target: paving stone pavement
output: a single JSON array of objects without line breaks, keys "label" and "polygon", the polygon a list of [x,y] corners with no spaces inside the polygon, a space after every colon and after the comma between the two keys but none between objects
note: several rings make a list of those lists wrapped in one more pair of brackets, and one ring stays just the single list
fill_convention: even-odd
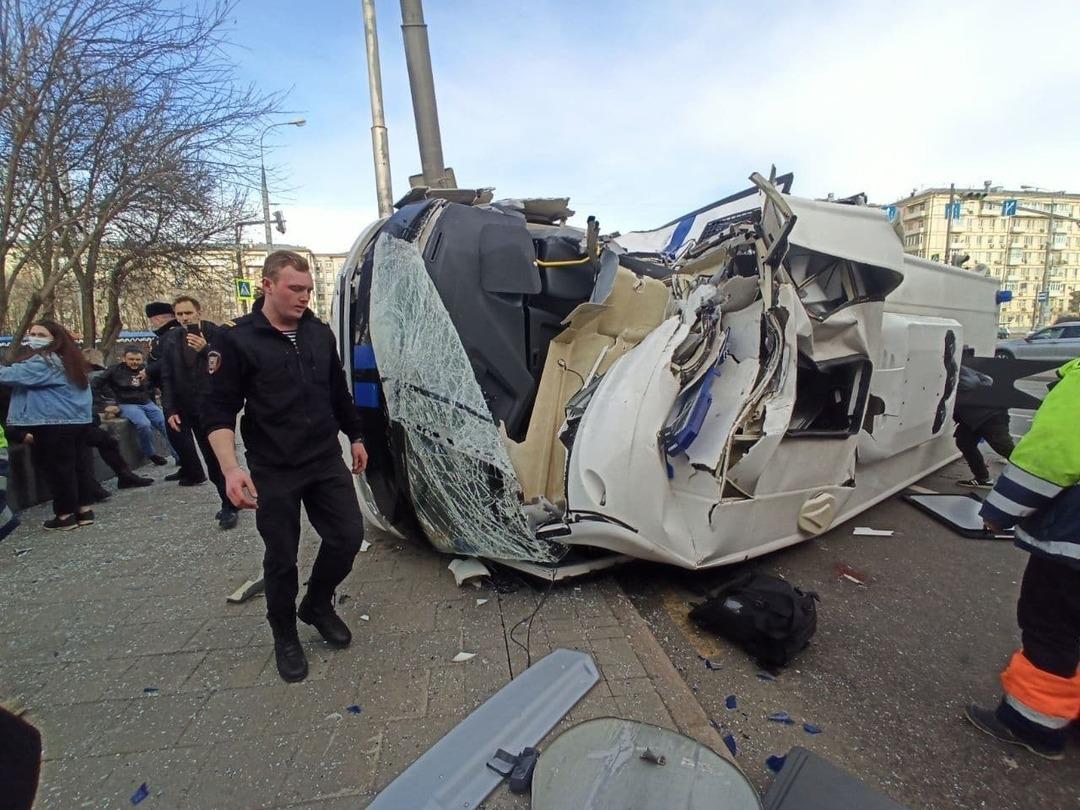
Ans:
[{"label": "paving stone pavement", "polygon": [[[44,505],[23,512],[23,527],[0,546],[0,701],[19,697],[44,739],[44,763],[36,808],[122,808],[144,781],[151,792],[143,808],[359,808],[473,710],[527,666],[526,652],[509,640],[510,629],[534,610],[543,590],[526,584],[511,592],[455,586],[446,557],[421,544],[376,535],[339,591],[339,611],[355,633],[352,647],[339,651],[325,645],[311,627],[299,625],[312,672],[302,684],[285,684],[277,677],[262,597],[241,605],[226,604],[225,597],[260,569],[261,547],[250,512],[242,515],[238,529],[222,533],[211,518],[218,506],[211,486],[184,488],[159,480],[170,468],[160,469],[151,488],[121,491],[97,509],[97,524],[70,532],[46,532],[39,527],[50,511]],[[527,634],[533,661],[559,646],[591,652],[603,678],[547,738],[591,717],[614,715],[681,730],[723,752],[722,742],[647,626],[611,578],[602,576],[553,587]],[[490,808],[526,808],[529,800],[509,793],[504,784],[483,806]],[[318,540],[306,522],[300,550],[302,579],[313,560]],[[461,650],[477,655],[463,664],[450,661]],[[514,636],[524,644],[527,627],[520,626]]]}]

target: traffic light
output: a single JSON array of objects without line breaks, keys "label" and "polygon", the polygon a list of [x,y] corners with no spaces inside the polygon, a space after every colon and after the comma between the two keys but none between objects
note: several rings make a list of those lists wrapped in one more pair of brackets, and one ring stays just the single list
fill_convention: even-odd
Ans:
[{"label": "traffic light", "polygon": [[286,232],[284,216],[282,212],[279,210],[274,212],[274,218],[276,230],[283,234]]}]

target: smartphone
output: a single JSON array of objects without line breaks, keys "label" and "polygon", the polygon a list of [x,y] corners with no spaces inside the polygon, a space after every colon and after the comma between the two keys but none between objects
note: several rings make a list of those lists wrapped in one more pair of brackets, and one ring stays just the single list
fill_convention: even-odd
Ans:
[{"label": "smartphone", "polygon": [[199,324],[187,324],[186,329],[189,334],[194,334],[201,335],[201,328]]}]

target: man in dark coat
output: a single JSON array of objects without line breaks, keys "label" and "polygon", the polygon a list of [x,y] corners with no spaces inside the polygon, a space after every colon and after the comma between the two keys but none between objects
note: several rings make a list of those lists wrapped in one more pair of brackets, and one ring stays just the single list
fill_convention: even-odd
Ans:
[{"label": "man in dark coat", "polygon": [[[218,492],[221,507],[215,517],[222,529],[233,529],[238,523],[238,511],[226,495],[224,479],[217,459],[209,443],[202,416],[204,403],[209,389],[208,359],[211,346],[217,338],[218,326],[201,318],[201,307],[197,299],[190,296],[180,296],[173,302],[173,310],[180,327],[169,331],[162,338],[160,348],[163,407],[169,428],[177,438],[175,446],[180,456],[180,486],[190,486],[203,483],[208,475]],[[207,465],[205,474],[196,449],[197,444]]]},{"label": "man in dark coat", "polygon": [[980,391],[988,390],[993,384],[993,378],[965,366],[961,366],[959,376],[954,416],[957,426],[954,436],[957,445],[973,474],[973,478],[959,481],[960,486],[989,489],[994,484],[978,445],[984,438],[992,449],[1007,460],[1014,450],[1014,446],[1009,427],[1009,415],[1007,409],[976,404]]}]

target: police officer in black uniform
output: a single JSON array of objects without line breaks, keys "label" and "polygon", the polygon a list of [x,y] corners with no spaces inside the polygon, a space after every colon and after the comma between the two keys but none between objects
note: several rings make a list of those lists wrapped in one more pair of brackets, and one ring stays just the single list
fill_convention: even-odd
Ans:
[{"label": "police officer in black uniform", "polygon": [[[202,418],[225,478],[227,495],[236,507],[255,509],[256,524],[265,544],[264,575],[268,619],[273,633],[278,672],[285,681],[299,681],[307,676],[307,662],[297,634],[296,618],[315,627],[329,644],[343,648],[351,642],[351,632],[333,608],[334,589],[348,575],[363,538],[363,524],[352,477],[343,460],[338,433],[344,431],[351,443],[352,473],[360,474],[368,463],[359,421],[330,328],[306,309],[314,286],[306,260],[292,251],[271,252],[263,264],[262,295],[250,314],[225,324],[207,357],[211,383]],[[298,580],[297,563],[301,502],[322,540],[303,599],[297,609]],[[240,467],[235,452],[235,418],[243,407],[241,427],[250,474]]]}]

